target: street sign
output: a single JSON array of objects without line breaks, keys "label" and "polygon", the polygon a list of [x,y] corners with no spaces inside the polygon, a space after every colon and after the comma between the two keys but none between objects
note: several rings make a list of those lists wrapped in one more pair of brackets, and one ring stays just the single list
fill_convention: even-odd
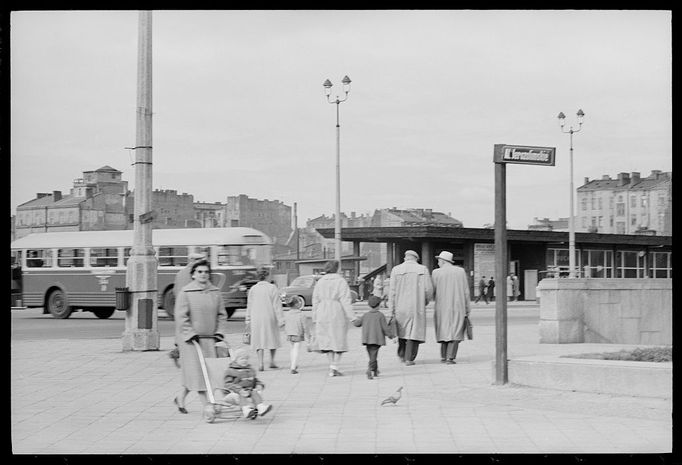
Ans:
[{"label": "street sign", "polygon": [[526,164],[548,166],[555,166],[555,155],[556,149],[552,147],[523,146],[500,144],[494,144],[494,163],[507,163]]}]

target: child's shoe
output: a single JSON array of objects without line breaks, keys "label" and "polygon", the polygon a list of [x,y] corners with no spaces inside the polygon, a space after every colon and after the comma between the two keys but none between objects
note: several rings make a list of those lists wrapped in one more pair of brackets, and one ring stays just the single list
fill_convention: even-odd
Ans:
[{"label": "child's shoe", "polygon": [[243,406],[242,409],[244,418],[253,419],[251,420],[255,419],[258,414],[257,410],[249,406]]},{"label": "child's shoe", "polygon": [[297,369],[293,368],[290,371],[291,374],[298,374],[298,373]]},{"label": "child's shoe", "polygon": [[272,406],[273,405],[269,404],[260,403],[257,407],[257,414],[261,416],[263,416],[271,410]]}]

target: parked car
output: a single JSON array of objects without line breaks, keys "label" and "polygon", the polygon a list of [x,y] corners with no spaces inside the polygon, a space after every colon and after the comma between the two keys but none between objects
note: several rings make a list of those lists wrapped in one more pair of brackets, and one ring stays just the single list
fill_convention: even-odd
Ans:
[{"label": "parked car", "polygon": [[[321,277],[323,275],[303,275],[294,279],[290,285],[282,289],[280,296],[283,304],[287,304],[290,300],[295,308],[303,308],[307,306],[312,306],[312,296],[314,287],[316,283]],[[355,291],[351,290],[351,303],[358,301],[358,295]]]}]

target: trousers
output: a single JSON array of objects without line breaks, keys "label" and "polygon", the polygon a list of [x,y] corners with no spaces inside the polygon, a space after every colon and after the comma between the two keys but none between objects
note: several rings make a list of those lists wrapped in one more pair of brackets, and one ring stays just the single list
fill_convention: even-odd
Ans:
[{"label": "trousers", "polygon": [[366,344],[366,349],[369,357],[368,370],[374,372],[378,371],[378,362],[377,360],[379,348],[382,346],[374,344]]},{"label": "trousers", "polygon": [[454,360],[456,357],[460,341],[455,340],[451,341],[447,341],[441,342],[441,359],[447,359]]},{"label": "trousers", "polygon": [[420,341],[409,339],[398,338],[398,346],[397,353],[401,360],[406,361],[414,361],[418,353]]}]

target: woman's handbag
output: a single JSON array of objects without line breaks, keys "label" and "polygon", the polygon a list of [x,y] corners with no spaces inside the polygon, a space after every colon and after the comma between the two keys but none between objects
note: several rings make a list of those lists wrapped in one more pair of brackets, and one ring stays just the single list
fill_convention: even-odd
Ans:
[{"label": "woman's handbag", "polygon": [[397,335],[397,324],[396,320],[394,316],[391,316],[388,322],[388,332],[387,336],[391,339],[393,339],[398,336]]},{"label": "woman's handbag", "polygon": [[467,339],[472,340],[473,338],[473,326],[468,316],[465,316],[464,319],[465,334]]}]

